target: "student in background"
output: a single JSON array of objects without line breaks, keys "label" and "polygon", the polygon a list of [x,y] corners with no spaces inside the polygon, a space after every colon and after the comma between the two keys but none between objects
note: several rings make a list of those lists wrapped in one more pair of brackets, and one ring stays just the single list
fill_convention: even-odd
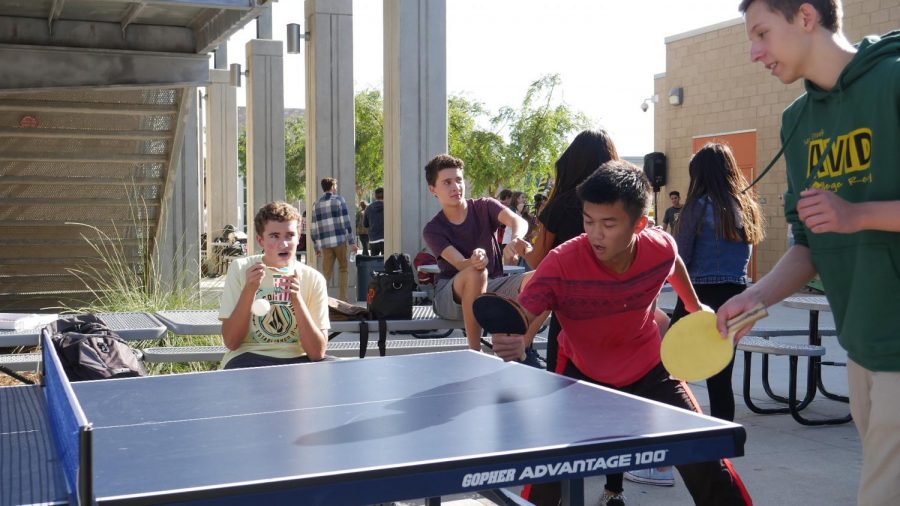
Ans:
[{"label": "student in background", "polygon": [[356,216],[356,229],[359,240],[360,254],[365,256],[369,256],[369,241],[368,230],[364,222],[365,213],[368,203],[364,200],[360,200]]},{"label": "student in background", "polygon": [[[750,193],[743,192],[748,183],[741,174],[731,150],[726,144],[710,143],[702,147],[692,158],[689,164],[690,184],[686,201],[674,231],[679,253],[686,265],[693,285],[701,302],[716,310],[730,298],[744,291],[748,285],[747,271],[753,245],[759,244],[765,237],[761,210]],[[724,370],[707,380],[711,416],[733,421],[735,412],[734,395],[732,385],[733,360]],[[687,314],[683,301],[678,299],[673,315],[672,324]]]},{"label": "student in background", "polygon": [[680,192],[676,191],[671,191],[669,194],[670,201],[673,205],[665,211],[663,222],[663,230],[673,232],[676,224],[677,224],[682,209]]},{"label": "student in background", "polygon": [[370,250],[373,256],[379,256],[384,254],[384,189],[380,187],[374,191],[376,200],[369,205],[365,213],[364,224],[368,228]]}]

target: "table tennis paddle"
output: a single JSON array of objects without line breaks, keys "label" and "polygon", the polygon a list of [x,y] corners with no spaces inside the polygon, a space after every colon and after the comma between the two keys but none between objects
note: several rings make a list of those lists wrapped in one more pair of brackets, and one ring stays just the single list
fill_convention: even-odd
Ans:
[{"label": "table tennis paddle", "polygon": [[697,381],[707,379],[724,369],[732,359],[734,352],[734,337],[737,332],[756,321],[769,315],[764,305],[758,304],[748,311],[727,321],[728,339],[723,339],[717,328],[715,312],[698,311],[682,318],[669,329],[662,342],[661,351],[662,362],[672,376],[685,381]]},{"label": "table tennis paddle", "polygon": [[[524,335],[528,328],[527,315],[524,309],[517,301],[504,296],[493,293],[486,293],[477,297],[473,302],[473,313],[480,326],[486,331],[492,334],[503,334]],[[520,360],[527,358],[524,351]]]},{"label": "table tennis paddle", "polygon": [[484,330],[492,334],[496,333],[511,334],[525,334],[527,330],[527,318],[525,310],[514,300],[504,296],[493,293],[486,293],[477,297],[473,303],[473,313],[476,319]]}]

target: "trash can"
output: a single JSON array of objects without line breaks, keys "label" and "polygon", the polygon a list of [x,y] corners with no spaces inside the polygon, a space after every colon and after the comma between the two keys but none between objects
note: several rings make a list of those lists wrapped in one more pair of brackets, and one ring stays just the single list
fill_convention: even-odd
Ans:
[{"label": "trash can", "polygon": [[376,256],[356,255],[355,259],[357,271],[357,301],[366,301],[368,287],[372,272],[380,271],[384,271],[384,256]]}]

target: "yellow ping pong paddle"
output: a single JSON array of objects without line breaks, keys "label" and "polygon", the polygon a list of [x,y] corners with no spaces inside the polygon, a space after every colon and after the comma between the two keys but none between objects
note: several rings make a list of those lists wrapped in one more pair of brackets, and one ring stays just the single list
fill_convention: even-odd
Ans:
[{"label": "yellow ping pong paddle", "polygon": [[697,381],[706,379],[723,370],[732,359],[734,352],[734,337],[737,332],[756,321],[769,315],[764,305],[758,304],[750,310],[727,321],[728,338],[724,340],[717,329],[715,312],[698,311],[684,317],[674,324],[667,332],[662,342],[661,351],[662,362],[672,376],[685,381]]}]

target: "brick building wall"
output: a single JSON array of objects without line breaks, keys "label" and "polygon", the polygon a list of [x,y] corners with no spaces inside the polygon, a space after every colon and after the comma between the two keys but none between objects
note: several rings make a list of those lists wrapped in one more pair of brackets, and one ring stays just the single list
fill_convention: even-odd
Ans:
[{"label": "brick building wall", "polygon": [[[667,185],[659,195],[665,195],[671,190],[678,190],[685,196],[689,184],[688,167],[694,137],[749,131],[756,132],[756,155],[755,174],[759,173],[779,150],[781,112],[804,91],[800,81],[786,86],[768,73],[761,64],[750,62],[750,47],[742,17],[718,24],[666,38],[666,72],[655,77],[654,89],[659,99],[655,109],[654,149],[667,155],[669,171]],[[771,171],[756,187],[767,226],[767,237],[757,250],[758,275],[767,273],[788,247],[788,230],[783,215],[783,194],[786,189],[784,161],[780,160]],[[900,2],[896,0],[844,0],[844,32],[852,43],[869,34],[880,34],[900,28]],[[683,104],[678,107],[668,103],[669,89],[683,87]],[[661,213],[667,199],[660,199]]]}]

